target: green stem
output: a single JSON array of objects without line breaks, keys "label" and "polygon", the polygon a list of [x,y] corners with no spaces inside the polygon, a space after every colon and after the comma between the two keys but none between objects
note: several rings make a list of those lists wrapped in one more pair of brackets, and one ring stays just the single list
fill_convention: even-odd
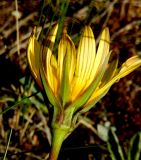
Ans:
[{"label": "green stem", "polygon": [[69,132],[69,129],[65,127],[56,127],[58,128],[54,128],[53,131],[52,143],[51,150],[49,158],[49,160],[57,160],[59,154],[62,144]]}]

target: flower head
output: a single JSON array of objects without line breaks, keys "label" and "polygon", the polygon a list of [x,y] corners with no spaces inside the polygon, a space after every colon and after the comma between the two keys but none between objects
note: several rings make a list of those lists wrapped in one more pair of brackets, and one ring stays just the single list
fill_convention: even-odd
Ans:
[{"label": "flower head", "polygon": [[76,49],[75,45],[70,37],[67,33],[66,28],[63,31],[62,36],[58,45],[58,53],[56,54],[53,50],[57,32],[58,28],[58,25],[54,25],[52,29],[48,35],[46,39],[47,43],[43,45],[39,43],[36,37],[34,32],[30,38],[27,52],[29,65],[31,69],[33,75],[39,85],[44,88],[49,99],[56,109],[56,114],[60,110],[66,110],[67,115],[78,112],[82,113],[88,110],[107,93],[112,84],[113,84],[121,78],[132,72],[134,70],[141,65],[141,60],[138,56],[134,56],[130,58],[119,68],[117,68],[118,60],[116,57],[112,62],[109,62],[109,58],[111,54],[109,50],[110,46],[110,40],[109,31],[106,27],[102,32],[97,51],[96,48],[95,39],[92,30],[90,26],[85,26],[81,35],[78,47]]}]

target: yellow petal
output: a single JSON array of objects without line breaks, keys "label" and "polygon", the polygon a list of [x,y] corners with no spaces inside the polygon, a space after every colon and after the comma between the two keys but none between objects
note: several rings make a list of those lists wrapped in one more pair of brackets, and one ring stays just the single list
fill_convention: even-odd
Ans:
[{"label": "yellow petal", "polygon": [[57,73],[57,64],[56,57],[52,54],[51,58],[50,67],[51,68],[50,71],[51,69],[53,76],[52,74],[53,87],[54,89],[53,90],[56,96],[57,94],[58,96],[58,86]]},{"label": "yellow petal", "polygon": [[43,46],[42,53],[42,65],[43,63],[42,67],[44,68],[47,78],[48,83],[53,92],[56,94],[57,86],[58,85],[57,82],[57,71],[55,71],[55,67],[54,64],[56,63],[55,60],[55,56],[52,55],[52,52],[55,41],[56,36],[58,27],[57,23],[55,26],[53,26],[47,37],[46,41],[46,43],[47,41],[46,46]]},{"label": "yellow petal", "polygon": [[77,59],[75,75],[74,81],[72,85],[73,85],[72,92],[72,100],[73,100],[79,95],[81,91],[83,91],[86,86],[88,87],[91,82],[92,82],[93,78],[92,72],[95,60],[95,51],[96,53],[95,41],[94,36],[92,30],[89,26],[86,26],[84,29],[84,31],[80,39],[80,40],[77,52]]},{"label": "yellow petal", "polygon": [[99,71],[102,66],[102,65],[105,60],[105,59],[109,53],[109,49],[110,45],[109,46],[110,41],[110,37],[108,28],[105,28],[102,32],[98,48],[97,52],[94,66],[93,71],[92,75],[93,73],[94,75],[98,74]]},{"label": "yellow petal", "polygon": [[101,83],[100,87],[104,86],[116,73],[118,64],[118,57],[116,54],[116,58],[115,56],[113,61],[112,59],[112,62],[108,64],[107,68],[101,81]]},{"label": "yellow petal", "polygon": [[101,80],[105,72],[106,67],[108,59],[109,59],[110,53],[104,62],[103,67],[104,68],[101,68],[100,72],[99,70],[99,75],[97,76],[96,77],[89,86],[83,93],[82,95],[81,95],[71,103],[70,102],[70,107],[69,105],[67,110],[66,111],[68,115],[68,112],[73,113],[74,113],[81,110],[81,108],[82,110],[84,106],[91,97],[92,95],[98,87],[100,82],[101,82]]},{"label": "yellow petal", "polygon": [[64,65],[63,67],[64,61],[64,60],[66,53],[69,53],[70,51],[70,61],[69,59],[70,63],[69,76],[69,82],[71,82],[73,77],[76,63],[76,53],[75,46],[70,37],[69,37],[66,33],[60,41],[58,49],[58,76],[61,83],[63,71]]},{"label": "yellow petal", "polygon": [[30,37],[27,50],[27,57],[30,68],[33,75],[35,79],[41,88],[41,85],[42,87],[41,80],[39,74],[39,62],[41,51],[41,46],[36,39],[35,35],[35,31],[34,34]]},{"label": "yellow petal", "polygon": [[75,47],[69,36],[65,33],[64,33],[61,39],[59,44],[58,55],[58,76],[60,79],[60,93],[62,98],[63,106],[68,102],[69,102],[71,89],[71,83],[74,73],[75,68],[76,54]]},{"label": "yellow petal", "polygon": [[141,58],[138,56],[134,56],[130,58],[124,63],[123,62],[121,69],[119,73],[119,78],[121,78],[127,75],[137,68],[141,65]]},{"label": "yellow petal", "polygon": [[71,56],[70,57],[69,61],[70,61],[69,76],[69,82],[71,86],[71,84],[73,79],[76,66],[76,51],[75,46],[73,42],[69,36],[67,36],[68,42],[69,43],[68,47],[69,45],[68,50],[69,51]]},{"label": "yellow petal", "polygon": [[134,56],[130,58],[124,63],[123,64],[119,72],[120,73],[116,73],[118,74],[116,75],[111,79],[110,79],[108,83],[107,83],[101,88],[100,88],[95,92],[93,94],[89,100],[88,103],[92,103],[90,102],[93,101],[104,92],[112,86],[110,85],[112,85],[121,78],[122,78],[129,74],[140,66],[141,66],[141,58],[138,56]]},{"label": "yellow petal", "polygon": [[79,114],[81,115],[82,114],[88,111],[93,107],[94,107],[96,103],[100,101],[107,93],[109,91],[110,87],[108,88],[104,90],[102,90],[104,91],[100,93],[102,94],[97,94],[97,97],[96,95],[94,99],[91,99],[84,105]]},{"label": "yellow petal", "polygon": [[68,108],[70,108],[66,111],[69,112],[70,109],[72,113],[73,111],[74,113],[78,111],[83,110],[83,106],[84,108],[86,103],[87,105],[87,103],[93,94],[94,93],[98,90],[100,84],[104,74],[107,68],[107,65],[109,60],[110,54],[112,52],[108,52],[106,58],[105,56],[104,62],[103,60],[100,68],[99,66],[99,71],[95,77],[92,82],[84,92],[80,95],[79,96],[79,97],[72,102]]},{"label": "yellow petal", "polygon": [[45,40],[44,45],[50,49],[51,50],[53,50],[54,45],[57,33],[58,29],[58,24],[54,24],[51,28],[51,29],[47,35],[47,36]]},{"label": "yellow petal", "polygon": [[45,47],[43,47],[42,54],[46,56],[46,58],[45,67],[43,64],[45,63],[42,63],[42,67],[43,67],[47,78],[46,78],[50,87],[56,96],[57,92],[57,88],[58,84],[57,79],[57,73],[56,62],[57,64],[55,56],[53,55],[51,50],[49,48]]},{"label": "yellow petal", "polygon": [[60,83],[61,83],[62,77],[63,67],[63,63],[66,52],[66,47],[68,46],[64,43],[67,43],[62,39],[61,38],[58,48],[58,75]]},{"label": "yellow petal", "polygon": [[54,24],[56,25],[52,26],[52,28],[48,34],[42,49],[43,51],[42,55],[42,59],[43,67],[44,67],[46,72],[47,72],[47,63],[50,63],[51,58],[54,45],[57,32],[58,28],[58,24]]}]

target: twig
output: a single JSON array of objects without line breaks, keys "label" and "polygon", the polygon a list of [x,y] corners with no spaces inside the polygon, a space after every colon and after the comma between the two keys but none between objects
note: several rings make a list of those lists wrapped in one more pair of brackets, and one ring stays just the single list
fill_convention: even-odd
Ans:
[{"label": "twig", "polygon": [[136,20],[138,21],[134,21],[126,25],[114,33],[111,37],[111,41],[113,41],[118,35],[119,37],[119,33],[120,34],[123,32],[128,31],[132,29],[134,25],[140,25],[141,24],[141,20]]},{"label": "twig", "polygon": [[128,2],[129,4],[129,1],[123,1],[120,12],[120,20],[123,19],[127,11],[125,8]]},{"label": "twig", "polygon": [[19,22],[18,9],[18,5],[17,0],[15,0],[16,13],[18,14],[15,15],[16,21],[16,31],[17,35],[16,33],[17,41],[17,50],[19,56],[20,54],[20,48],[19,35],[19,24],[18,20]]},{"label": "twig", "polygon": [[[4,45],[0,50],[0,55],[4,54],[6,50],[6,49],[10,50],[10,54],[7,56],[9,56],[14,53],[17,52],[17,48],[16,43],[14,43],[9,46],[7,46],[7,49]],[[25,49],[27,46],[28,41],[26,41],[30,36],[32,31],[30,32],[29,32],[26,34],[22,36],[21,37],[19,41],[20,43],[19,49],[20,47],[20,49],[23,48]],[[14,28],[13,26],[12,30],[8,30],[8,31],[4,33],[4,37],[12,33],[13,30],[14,32]],[[37,30],[37,31],[39,34],[42,29],[42,27],[38,27]],[[27,22],[32,16],[33,18],[33,14],[30,18],[29,15],[27,19],[25,19],[24,23],[26,21]],[[49,23],[45,25],[44,28],[48,28],[50,24]],[[20,22],[20,26],[19,24],[20,27],[25,24],[22,22],[22,25],[20,20]],[[51,25],[55,23],[54,21],[52,24],[51,22]],[[24,41],[26,42],[23,42]]]},{"label": "twig", "polygon": [[45,133],[49,143],[51,146],[51,132],[49,127],[48,127],[46,119],[40,109],[39,110],[39,115],[43,123],[43,127],[44,125],[43,130]]},{"label": "twig", "polygon": [[12,134],[13,129],[11,128],[9,137],[6,149],[3,159],[4,160],[6,160],[6,157],[9,146]]},{"label": "twig", "polygon": [[3,31],[11,22],[13,18],[14,17],[10,17],[4,24],[0,29],[0,32],[4,32]]},{"label": "twig", "polygon": [[[19,21],[19,28],[24,25],[30,20],[33,19],[34,16],[37,15],[37,12],[34,12],[25,18]],[[10,34],[14,32],[16,30],[16,26],[15,25],[8,30],[3,31],[3,34],[5,38],[8,38]]]},{"label": "twig", "polygon": [[106,18],[103,24],[103,28],[104,27],[106,26],[109,19],[111,15],[114,8],[114,6],[117,2],[119,0],[114,0],[110,5],[108,8],[108,13]]},{"label": "twig", "polygon": [[[96,23],[97,19],[101,19],[102,18],[107,14],[107,16],[103,24],[103,27],[105,27],[112,13],[114,5],[116,4],[118,0],[115,0],[111,3],[110,1],[110,6],[108,3],[109,7],[107,7],[107,8],[102,14],[97,17],[96,17],[95,21]],[[100,35],[99,35],[96,40],[96,45],[97,45],[100,39]]]},{"label": "twig", "polygon": [[[46,158],[41,158],[41,157],[34,154],[30,152],[26,152],[21,150],[21,149],[14,147],[10,147],[9,146],[8,151],[12,152],[12,154],[10,154],[11,156],[15,155],[19,156],[17,155],[21,154],[19,155],[23,154],[35,159],[40,160],[44,160],[47,158],[45,157]],[[0,146],[0,153],[4,154],[1,152],[3,149],[4,151],[6,147],[2,145],[0,145]],[[13,153],[13,152],[14,152],[15,153]]]},{"label": "twig", "polygon": [[89,122],[83,117],[79,117],[79,122],[77,123],[82,124],[92,131],[93,133],[97,135],[97,131],[90,122]]},{"label": "twig", "polygon": [[[9,53],[8,57],[15,53],[17,51],[17,47],[15,47],[11,49]],[[21,44],[19,49],[23,49],[22,48],[26,49],[28,41],[25,41],[25,42]]]},{"label": "twig", "polygon": [[24,136],[26,131],[30,122],[30,121],[34,115],[36,110],[32,110],[32,112],[28,118],[28,119],[24,127],[21,131],[20,141]]}]

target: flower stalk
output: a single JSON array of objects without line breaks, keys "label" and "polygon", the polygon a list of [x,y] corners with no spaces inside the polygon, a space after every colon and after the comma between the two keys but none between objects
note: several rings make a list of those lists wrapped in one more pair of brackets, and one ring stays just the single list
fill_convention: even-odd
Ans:
[{"label": "flower stalk", "polygon": [[69,128],[64,126],[57,126],[59,127],[54,127],[52,133],[52,143],[51,150],[49,158],[49,160],[57,160],[61,147],[63,142],[69,133]]}]

